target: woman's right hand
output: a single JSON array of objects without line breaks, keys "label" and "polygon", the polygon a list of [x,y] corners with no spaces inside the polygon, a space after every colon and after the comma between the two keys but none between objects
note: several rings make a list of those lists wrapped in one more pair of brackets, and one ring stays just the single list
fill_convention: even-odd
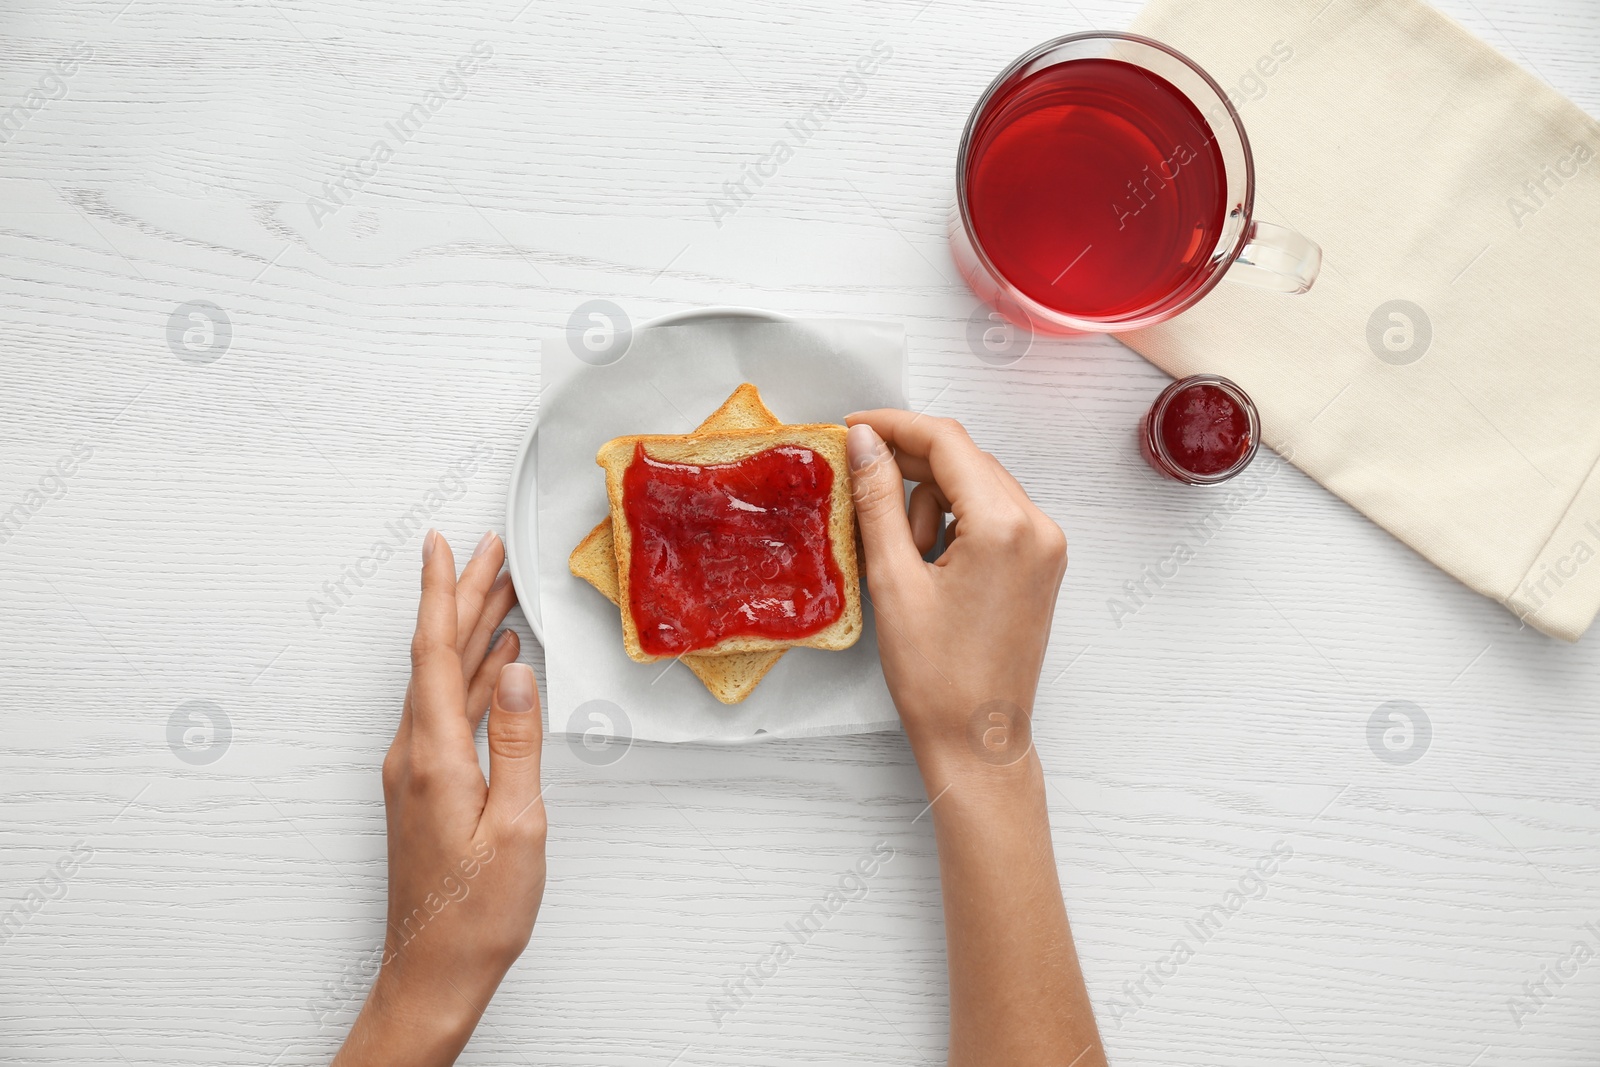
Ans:
[{"label": "woman's right hand", "polygon": [[[1030,718],[1067,554],[1066,538],[994,457],[980,450],[959,423],[894,409],[849,415],[848,450],[883,670],[925,782],[938,850],[945,918],[951,1013],[949,1063],[965,1065],[1105,1065],[1104,1055],[1062,900],[1051,839],[1045,777],[1032,745]],[[932,547],[946,511],[955,515],[945,551],[931,565],[920,557]],[[904,504],[904,479],[920,482]]]},{"label": "woman's right hand", "polygon": [[[991,455],[979,449],[959,422],[893,409],[882,409],[848,415],[848,456],[881,657],[888,686],[925,777],[934,766],[971,759],[1007,766],[1026,755],[1031,743],[1029,723],[1056,600],[1067,562],[1067,541],[1060,527],[1032,502],[1015,478]],[[946,512],[953,515],[944,552],[931,564],[921,558],[933,546]],[[905,505],[904,480],[919,482]]]}]

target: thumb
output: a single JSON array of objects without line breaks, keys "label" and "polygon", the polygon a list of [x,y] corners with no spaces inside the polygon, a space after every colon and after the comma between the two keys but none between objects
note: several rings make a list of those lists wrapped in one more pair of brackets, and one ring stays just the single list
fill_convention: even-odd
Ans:
[{"label": "thumb", "polygon": [[532,668],[520,663],[511,663],[502,668],[493,694],[487,730],[490,765],[489,795],[485,812],[493,814],[501,826],[526,825],[531,830],[543,829],[544,823],[540,779],[542,744],[542,726],[537,688]]},{"label": "thumb", "polygon": [[861,423],[850,427],[847,433],[847,456],[852,473],[852,493],[870,578],[876,582],[893,584],[906,568],[920,562],[905,510],[904,483],[899,467],[888,447],[871,426]]}]

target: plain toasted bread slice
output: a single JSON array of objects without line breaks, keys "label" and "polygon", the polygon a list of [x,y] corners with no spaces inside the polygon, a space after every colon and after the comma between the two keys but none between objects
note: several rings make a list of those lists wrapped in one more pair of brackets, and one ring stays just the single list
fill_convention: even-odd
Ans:
[{"label": "plain toasted bread slice", "polygon": [[[743,701],[784,654],[780,649],[719,655],[688,653],[681,660],[705,685],[715,698],[726,705]],[[608,515],[591,530],[569,557],[569,567],[574,575],[587,581],[615,604],[621,605],[611,519]],[[696,433],[775,427],[781,422],[763,403],[755,386],[745,382],[722,405],[696,428]]]},{"label": "plain toasted bread slice", "polygon": [[846,428],[839,425],[785,425],[773,428],[687,435],[633,435],[616,438],[600,448],[596,462],[606,470],[607,489],[612,511],[613,541],[617,558],[618,598],[627,654],[640,663],[663,659],[642,650],[630,605],[631,530],[625,516],[622,495],[623,474],[633,461],[636,448],[642,445],[647,455],[665,462],[704,465],[733,463],[773,448],[792,445],[810,449],[833,469],[828,522],[830,549],[842,579],[845,603],[839,617],[822,630],[801,639],[784,640],[755,636],[734,636],[696,652],[702,656],[808,647],[831,650],[847,649],[859,638],[862,627],[859,575],[855,550],[855,521],[845,443]]}]

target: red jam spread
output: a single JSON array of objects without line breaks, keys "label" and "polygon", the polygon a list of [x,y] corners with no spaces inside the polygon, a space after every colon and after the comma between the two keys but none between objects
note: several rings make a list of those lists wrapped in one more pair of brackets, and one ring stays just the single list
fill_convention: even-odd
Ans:
[{"label": "red jam spread", "polygon": [[1162,416],[1159,428],[1162,444],[1173,463],[1191,474],[1205,476],[1218,474],[1238,464],[1252,446],[1249,415],[1228,393],[1214,385],[1199,384],[1184,390],[1170,400]]},{"label": "red jam spread", "polygon": [[829,532],[834,472],[829,463],[809,448],[777,446],[732,463],[703,465],[662,462],[647,455],[640,443],[622,479],[622,503],[632,540],[629,580],[629,605],[643,650],[650,655],[675,656],[716,645],[727,638],[746,636],[794,640],[820,631],[840,617],[844,607],[844,583],[832,551]]}]

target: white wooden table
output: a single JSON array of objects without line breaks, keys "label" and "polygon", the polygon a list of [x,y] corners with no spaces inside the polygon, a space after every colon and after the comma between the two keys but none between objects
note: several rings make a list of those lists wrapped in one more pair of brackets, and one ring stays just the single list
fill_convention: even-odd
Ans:
[{"label": "white wooden table", "polygon": [[[0,14],[0,108],[22,107],[0,146],[0,508],[26,507],[0,547],[1,908],[24,911],[0,938],[0,1062],[38,1064],[307,1064],[326,1062],[361,998],[360,965],[383,938],[384,848],[378,769],[406,678],[419,537],[355,582],[344,574],[437,489],[436,523],[464,553],[485,527],[501,527],[508,471],[538,393],[530,336],[600,295],[643,317],[716,302],[905,322],[915,404],[964,420],[1068,530],[1074,547],[1037,718],[1064,891],[1115,1064],[1578,1065],[1599,1062],[1600,846],[1600,639],[1567,648],[1451,581],[1291,468],[1283,471],[1134,616],[1115,626],[1106,605],[1210,505],[1143,473],[1130,434],[1163,377],[1115,342],[1044,342],[1014,367],[982,363],[965,342],[975,303],[950,268],[943,237],[955,144],[970,103],[997,68],[1049,35],[1129,23],[1135,0],[819,2],[418,0],[19,0]],[[558,1065],[942,1062],[947,1002],[935,854],[919,782],[898,734],[722,748],[640,746],[603,768],[549,744],[550,883],[535,941],[494,1002],[462,1062]],[[1444,9],[1600,117],[1600,13],[1590,0],[1442,0]],[[855,860],[883,841],[896,858],[745,1005],[718,1025],[709,1008]],[[879,41],[893,52],[863,87],[718,226],[708,205]],[[221,308],[229,330],[181,343],[191,300]],[[1390,700],[1422,709],[1428,735],[1394,720],[1368,725]],[[1275,848],[1290,857],[1264,880],[1249,872]],[[344,203],[309,203],[342,181]]]}]

